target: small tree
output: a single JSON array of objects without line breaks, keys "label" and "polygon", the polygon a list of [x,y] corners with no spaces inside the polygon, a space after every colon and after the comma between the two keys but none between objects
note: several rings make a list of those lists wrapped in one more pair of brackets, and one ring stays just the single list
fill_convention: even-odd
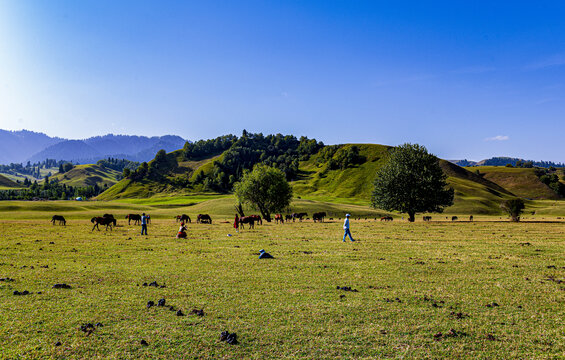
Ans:
[{"label": "small tree", "polygon": [[251,172],[245,171],[240,181],[235,183],[234,188],[234,192],[237,199],[240,203],[247,204],[260,211],[263,218],[270,223],[271,219],[271,213],[282,211],[289,206],[292,198],[292,189],[286,179],[285,173],[278,169],[261,164],[256,164]]},{"label": "small tree", "polygon": [[514,221],[516,222],[520,221],[520,216],[523,211],[525,207],[524,201],[523,200],[519,198],[514,198],[516,199],[512,199],[504,201],[501,205],[502,209],[508,213],[511,217],[513,222]]},{"label": "small tree", "polygon": [[446,176],[439,165],[439,159],[435,156],[428,153],[425,147],[417,144],[404,144],[393,150],[387,163],[378,170],[373,189],[371,206],[390,211],[397,211],[408,213],[410,222],[415,221],[415,214],[419,212],[442,212],[443,208],[453,204],[454,190],[447,187]]}]

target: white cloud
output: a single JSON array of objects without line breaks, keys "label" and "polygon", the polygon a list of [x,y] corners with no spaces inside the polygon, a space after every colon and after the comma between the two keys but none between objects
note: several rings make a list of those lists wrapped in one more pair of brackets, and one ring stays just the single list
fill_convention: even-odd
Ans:
[{"label": "white cloud", "polygon": [[497,136],[486,138],[485,141],[504,141],[509,140],[509,136],[505,135],[497,135]]},{"label": "white cloud", "polygon": [[565,54],[556,54],[545,59],[531,64],[525,67],[527,71],[528,70],[537,70],[552,67],[565,65]]}]

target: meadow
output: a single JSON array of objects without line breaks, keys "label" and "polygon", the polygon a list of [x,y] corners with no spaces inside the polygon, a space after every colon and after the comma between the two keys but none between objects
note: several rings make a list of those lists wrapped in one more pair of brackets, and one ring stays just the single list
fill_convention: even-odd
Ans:
[{"label": "meadow", "polygon": [[[235,233],[232,225],[233,201],[222,197],[185,206],[172,202],[137,204],[118,202],[0,202],[0,346],[0,358],[131,359],[187,358],[240,359],[296,358],[533,359],[559,359],[565,357],[565,258],[565,220],[553,214],[513,224],[499,217],[476,216],[474,222],[451,222],[435,214],[432,222],[407,223],[398,218],[388,223],[373,220],[381,213],[362,206],[326,204],[305,200],[297,202],[301,209],[333,209],[335,213],[348,211],[365,216],[351,221],[351,230],[357,241],[342,243],[342,220],[336,219],[317,224],[310,221],[280,224],[269,223]],[[115,214],[119,225],[112,231],[91,231],[90,217],[107,212]],[[128,225],[123,216],[129,212],[152,212],[148,236],[139,235],[140,226]],[[178,226],[172,215],[187,213],[194,219],[188,226],[188,239],[174,239]],[[212,225],[194,223],[195,214],[206,211],[215,219]],[[235,345],[220,341],[221,331],[236,332],[239,344]],[[68,218],[67,226],[50,225],[49,219],[57,212]],[[258,260],[259,249],[266,249],[276,259]],[[156,303],[165,298],[166,306],[147,307],[148,300]],[[70,289],[52,288],[61,283],[71,285]],[[13,295],[14,291],[29,291],[29,295]],[[90,323],[95,326],[82,331],[80,326]],[[159,287],[145,285],[156,281]],[[201,316],[191,310],[204,310]]]}]

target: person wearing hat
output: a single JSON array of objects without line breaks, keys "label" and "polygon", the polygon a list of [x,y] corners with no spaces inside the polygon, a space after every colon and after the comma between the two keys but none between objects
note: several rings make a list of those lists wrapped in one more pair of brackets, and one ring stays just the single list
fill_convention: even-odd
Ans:
[{"label": "person wearing hat", "polygon": [[353,243],[354,240],[351,235],[349,227],[349,220],[350,214],[346,214],[344,224],[343,226],[344,230],[343,242],[347,241],[346,240],[346,236],[349,236],[350,239]]},{"label": "person wearing hat", "polygon": [[260,252],[259,259],[273,259],[274,257],[268,253],[263,249],[262,249],[258,252]]}]

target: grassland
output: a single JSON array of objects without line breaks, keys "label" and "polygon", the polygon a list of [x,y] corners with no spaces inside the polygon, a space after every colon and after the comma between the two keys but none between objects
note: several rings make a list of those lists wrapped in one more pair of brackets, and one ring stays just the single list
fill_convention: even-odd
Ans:
[{"label": "grassland", "polygon": [[[565,273],[565,226],[562,201],[531,201],[528,210],[536,208],[536,215],[522,223],[510,223],[493,216],[477,216],[475,223],[438,221],[410,224],[397,219],[391,223],[369,220],[352,220],[352,232],[357,242],[341,243],[341,221],[267,224],[235,234],[230,223],[234,199],[220,197],[188,206],[173,203],[75,202],[0,202],[0,278],[14,278],[13,282],[0,281],[0,343],[2,358],[121,359],[197,358],[258,359],[278,358],[531,359],[555,359],[564,357]],[[188,240],[174,239],[178,224],[171,217],[178,213],[194,214],[207,211],[214,217],[213,225],[189,224]],[[372,211],[364,206],[319,203],[303,199],[292,205],[297,209],[335,209],[336,213]],[[153,220],[147,237],[139,236],[139,226],[127,225],[122,216],[131,211],[151,212]],[[91,231],[90,215],[114,212],[119,224],[113,231]],[[180,317],[165,307],[146,307],[147,302],[162,299],[186,315]],[[232,346],[218,340],[222,331],[236,332],[240,343]],[[66,227],[50,225],[49,218],[59,212],[69,219]],[[272,260],[257,260],[258,250],[264,248],[276,257]],[[84,323],[102,324],[89,334],[78,330]],[[55,283],[68,283],[72,289],[53,289]],[[190,314],[192,309],[204,309],[204,317]],[[142,286],[153,281],[166,286],[162,288]],[[14,291],[31,291],[30,295],[14,296]],[[335,287],[350,286],[358,292],[339,290]]]},{"label": "grassland", "polygon": [[110,187],[118,182],[117,178],[122,174],[115,170],[106,168],[102,166],[94,164],[88,164],[86,165],[77,165],[69,171],[65,173],[58,173],[52,176],[50,180],[56,180],[63,184],[70,186],[79,187],[92,186],[97,185],[101,187],[106,186]]}]

